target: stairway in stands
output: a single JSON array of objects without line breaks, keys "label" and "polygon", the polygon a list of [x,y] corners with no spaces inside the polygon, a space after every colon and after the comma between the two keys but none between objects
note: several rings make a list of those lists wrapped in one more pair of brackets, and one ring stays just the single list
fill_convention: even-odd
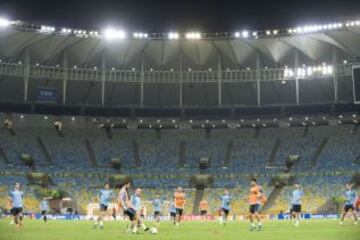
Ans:
[{"label": "stairway in stands", "polygon": [[283,189],[283,186],[276,186],[278,187],[274,187],[270,194],[267,198],[267,201],[263,207],[261,208],[260,213],[264,213],[271,208],[276,201],[277,199],[280,195]]},{"label": "stairway in stands", "polygon": [[321,155],[324,149],[325,148],[328,141],[328,139],[329,138],[325,137],[320,144],[313,157],[311,160],[311,164],[313,167],[317,165],[317,162]]},{"label": "stairway in stands", "polygon": [[50,154],[43,141],[41,138],[42,137],[37,136],[39,137],[36,137],[36,140],[40,149],[43,154],[48,165],[53,165],[52,159]]},{"label": "stairway in stands", "polygon": [[180,167],[184,167],[185,163],[186,163],[185,160],[186,144],[186,142],[185,141],[181,141],[180,143],[179,154],[179,165]]},{"label": "stairway in stands", "polygon": [[234,144],[233,140],[230,140],[227,144],[226,151],[224,159],[224,167],[228,167],[230,163],[231,155],[233,150],[233,146]]},{"label": "stairway in stands", "polygon": [[202,199],[204,195],[204,187],[202,186],[197,186],[195,194],[195,198],[194,198],[192,214],[195,215],[199,215],[199,212],[200,202]]},{"label": "stairway in stands", "polygon": [[92,166],[92,167],[96,167],[98,166],[94,150],[89,140],[87,139],[86,138],[85,143],[88,155],[88,158]]},{"label": "stairway in stands", "polygon": [[140,167],[141,165],[141,161],[140,157],[138,144],[136,140],[133,140],[133,149],[134,159],[134,163],[135,167]]},{"label": "stairway in stands", "polygon": [[279,138],[277,138],[272,150],[271,154],[268,161],[268,166],[272,166],[275,162],[277,153],[279,148],[280,148],[281,144],[281,139]]},{"label": "stairway in stands", "polygon": [[3,161],[7,164],[11,163],[10,162],[7,156],[1,147],[0,148],[0,157],[2,160]]}]

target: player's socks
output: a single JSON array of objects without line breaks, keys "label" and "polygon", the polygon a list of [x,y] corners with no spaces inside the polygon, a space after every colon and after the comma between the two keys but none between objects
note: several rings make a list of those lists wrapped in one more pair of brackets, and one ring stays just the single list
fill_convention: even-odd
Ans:
[{"label": "player's socks", "polygon": [[148,231],[149,229],[149,227],[148,227],[143,223],[142,222],[141,226],[144,231]]},{"label": "player's socks", "polygon": [[258,224],[258,231],[261,231],[262,227],[262,223],[260,221]]},{"label": "player's socks", "polygon": [[132,233],[137,234],[138,234],[137,226],[134,226],[133,229]]},{"label": "player's socks", "polygon": [[250,231],[252,231],[256,228],[254,223],[251,223],[250,227]]},{"label": "player's socks", "polygon": [[101,220],[99,225],[100,227],[100,229],[103,229],[104,228],[103,223]]},{"label": "player's socks", "polygon": [[358,221],[355,221],[354,224],[357,225],[358,225]]},{"label": "player's socks", "polygon": [[297,227],[298,227],[300,222],[298,221],[300,220],[297,220],[294,225]]},{"label": "player's socks", "polygon": [[339,221],[341,222],[338,224],[343,225],[343,221]]}]

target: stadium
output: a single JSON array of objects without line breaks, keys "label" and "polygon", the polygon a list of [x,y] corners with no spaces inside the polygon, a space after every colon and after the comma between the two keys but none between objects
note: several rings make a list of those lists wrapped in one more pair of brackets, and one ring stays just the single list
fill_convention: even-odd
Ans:
[{"label": "stadium", "polygon": [[[360,20],[348,19],[320,25],[310,25],[252,31],[210,33],[173,31],[166,33],[127,32],[119,28],[109,28],[102,30],[43,25],[29,22],[0,19],[0,159],[0,239],[153,239],[235,239],[288,239],[292,234],[296,240],[303,236],[309,239],[359,239],[360,227],[350,214],[340,221],[344,206],[348,206],[347,185],[360,197],[360,135],[358,131],[360,119]],[[137,189],[141,189],[141,222],[151,228],[150,233],[140,230],[137,236],[127,231],[134,220],[127,218],[127,200]],[[253,193],[251,179],[255,180],[265,200],[256,203],[260,220],[255,231],[249,221],[249,202]],[[9,224],[12,219],[14,205],[13,188],[16,183],[20,183],[24,221],[22,229]],[[171,219],[171,202],[177,203],[175,190],[181,186],[186,199],[178,221]],[[99,205],[107,182],[113,195],[104,212]],[[301,186],[301,203],[293,203],[294,185]],[[292,216],[293,204],[301,207],[299,219]],[[359,206],[354,202],[351,206],[354,217],[359,215]],[[201,216],[203,200],[206,200],[206,217]],[[224,202],[224,188],[231,192],[225,194],[231,201]],[[154,199],[161,200],[161,206],[156,206]],[[43,201],[48,205],[43,215]],[[102,230],[95,229],[99,221]],[[130,188],[122,191],[129,182]],[[121,203],[122,192],[125,200]]]}]

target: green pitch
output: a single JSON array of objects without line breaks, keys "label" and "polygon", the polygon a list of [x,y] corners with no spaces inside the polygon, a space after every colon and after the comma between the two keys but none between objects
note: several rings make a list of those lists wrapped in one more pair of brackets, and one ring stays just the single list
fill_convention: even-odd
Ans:
[{"label": "green pitch", "polygon": [[[23,229],[16,229],[14,225],[9,225],[10,219],[0,220],[0,240],[95,240],[121,240],[134,239],[145,240],[149,239],[166,240],[192,240],[196,239],[213,240],[225,239],[248,240],[295,240],[299,239],[304,240],[360,240],[360,225],[356,226],[352,222],[348,221],[342,226],[339,225],[339,221],[331,220],[314,220],[302,221],[299,227],[295,227],[288,221],[270,221],[264,222],[264,229],[260,232],[248,232],[249,223],[245,222],[230,222],[226,226],[222,226],[217,222],[199,223],[201,222],[185,222],[178,228],[167,222],[162,222],[158,230],[158,234],[153,235],[148,232],[141,232],[137,235],[129,234],[125,233],[126,223],[118,222],[105,222],[105,226],[104,230],[96,229],[92,229],[93,223],[89,221],[50,221],[46,223],[38,220],[25,220]],[[149,222],[147,226],[151,227],[153,225]]]}]

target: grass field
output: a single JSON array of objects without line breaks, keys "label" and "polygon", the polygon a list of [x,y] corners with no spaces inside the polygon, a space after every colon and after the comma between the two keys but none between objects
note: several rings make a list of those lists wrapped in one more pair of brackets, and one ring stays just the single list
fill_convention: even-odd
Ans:
[{"label": "grass field", "polygon": [[[246,222],[230,222],[225,227],[216,222],[210,222],[203,224],[199,222],[185,222],[178,228],[171,224],[166,222],[161,223],[157,235],[153,235],[148,232],[142,232],[137,235],[129,234],[125,233],[126,223],[118,222],[105,222],[105,230],[96,229],[92,229],[92,222],[88,221],[51,221],[44,223],[38,220],[25,220],[23,229],[18,229],[13,225],[9,225],[9,219],[4,220],[0,220],[0,240],[59,240],[66,239],[83,240],[102,239],[110,240],[114,239],[119,240],[135,239],[144,240],[150,239],[167,240],[186,240],[201,239],[210,240],[214,239],[261,240],[283,240],[288,239],[295,240],[299,239],[306,240],[360,240],[360,225],[356,226],[350,221],[346,222],[342,227],[337,220],[312,220],[302,221],[299,227],[295,227],[288,221],[268,221],[264,223],[264,229],[260,232],[251,232],[248,230],[249,224]],[[147,224],[151,227],[151,222]]]}]

